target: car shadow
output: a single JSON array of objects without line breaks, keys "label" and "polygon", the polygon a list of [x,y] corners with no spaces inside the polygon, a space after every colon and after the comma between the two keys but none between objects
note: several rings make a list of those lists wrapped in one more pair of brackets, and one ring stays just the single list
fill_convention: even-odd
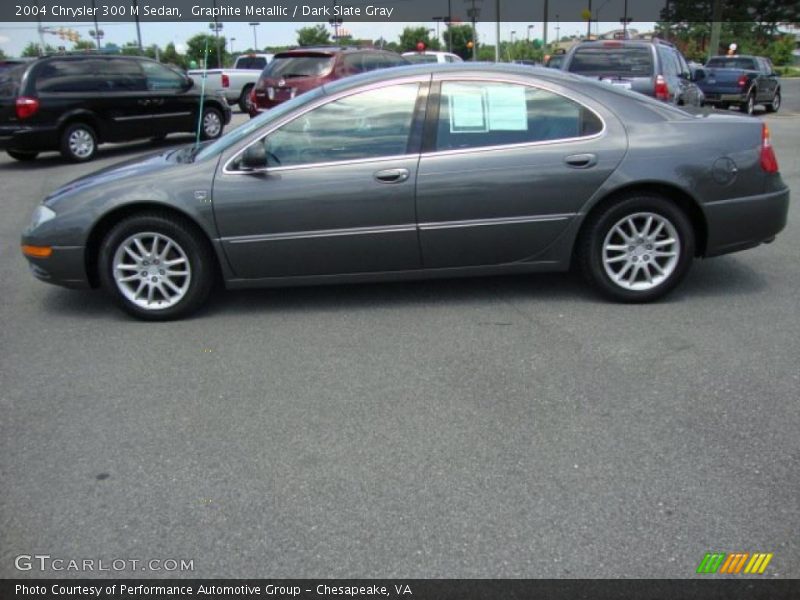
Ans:
[{"label": "car shadow", "polygon": [[[104,159],[125,158],[132,158],[139,154],[144,154],[193,143],[196,138],[191,135],[180,134],[157,141],[143,140],[135,142],[120,144],[104,144],[99,146],[95,158],[87,163],[77,163],[83,165],[88,165]],[[76,164],[66,159],[57,151],[41,153],[34,161],[18,161],[10,158],[0,164],[0,171],[27,171],[45,169],[56,166],[72,165]],[[106,165],[96,167],[101,168]]]},{"label": "car shadow", "polygon": [[[389,308],[440,305],[486,305],[493,302],[562,303],[609,303],[591,289],[576,272],[502,276],[378,283],[367,283],[240,290],[215,289],[209,302],[189,320],[213,316],[258,315],[266,311],[293,314],[323,311],[365,311]],[[687,302],[697,298],[738,296],[763,292],[767,286],[766,279],[757,271],[742,261],[732,257],[720,257],[710,261],[696,261],[688,276],[675,291],[659,304]],[[116,307],[110,297],[101,291],[74,291],[52,287],[43,299],[43,309],[50,313],[95,320],[99,318],[125,321],[131,319]]]}]

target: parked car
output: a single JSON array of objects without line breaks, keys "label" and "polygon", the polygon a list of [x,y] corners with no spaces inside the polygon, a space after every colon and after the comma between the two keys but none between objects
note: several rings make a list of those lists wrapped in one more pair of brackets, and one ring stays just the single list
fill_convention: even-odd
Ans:
[{"label": "parked car", "polygon": [[684,57],[674,45],[658,39],[648,40],[610,40],[582,42],[576,45],[567,53],[561,68],[570,72],[597,79],[677,105],[698,106],[703,105],[703,94],[692,78],[690,69]]},{"label": "parked car", "polygon": [[692,114],[647,97],[550,69],[465,63],[458,65],[421,65],[362,74],[308,91],[204,146],[169,150],[79,179],[51,193],[37,209],[22,236],[22,251],[39,280],[71,287],[103,286],[124,309],[141,319],[168,319],[187,315],[202,305],[217,276],[230,288],[561,271],[576,263],[590,282],[613,300],[642,303],[662,297],[682,281],[695,257],[709,257],[749,248],[772,240],[785,227],[790,193],[780,175],[766,124],[740,115]]},{"label": "parked car", "polygon": [[222,92],[229,104],[238,106],[242,112],[249,112],[250,94],[261,73],[273,58],[274,54],[245,54],[237,57],[232,69],[214,69],[206,71],[199,69],[192,70],[187,73],[199,82],[205,77],[205,88],[208,93]]},{"label": "parked car", "polygon": [[557,53],[545,57],[544,66],[554,69],[561,69],[566,55],[565,53]]},{"label": "parked car", "polygon": [[402,53],[402,56],[412,63],[446,63],[463,62],[462,58],[456,54],[448,52],[432,51],[423,51],[421,52],[408,52]]},{"label": "parked car", "polygon": [[736,104],[742,112],[752,115],[756,104],[763,104],[768,112],[775,112],[779,109],[781,101],[781,87],[779,78],[770,60],[764,57],[739,55],[732,56],[716,56],[711,58],[702,69],[696,69],[697,83],[705,95],[706,103],[724,109]]},{"label": "parked car", "polygon": [[251,94],[250,115],[255,116],[265,109],[269,109],[310,90],[332,81],[360,73],[411,64],[407,59],[395,53],[371,48],[339,47],[321,47],[317,48],[300,48],[276,54],[272,62],[265,68]]},{"label": "parked car", "polygon": [[[57,55],[41,58],[0,73],[0,147],[17,160],[33,160],[41,151],[58,150],[69,160],[80,162],[92,160],[99,144],[107,142],[123,142],[143,138],[160,139],[173,132],[195,132],[198,126],[201,95],[191,79],[155,61],[140,57],[84,54],[80,55]],[[224,97],[209,96],[204,99],[200,138],[211,139],[219,137],[232,115]]]},{"label": "parked car", "polygon": [[0,58],[0,73],[1,73],[14,67],[24,64],[34,59],[31,58]]}]

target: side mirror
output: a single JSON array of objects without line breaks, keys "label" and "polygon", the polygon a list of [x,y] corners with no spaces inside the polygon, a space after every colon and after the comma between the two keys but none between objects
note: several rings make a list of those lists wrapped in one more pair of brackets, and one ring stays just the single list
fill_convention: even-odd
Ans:
[{"label": "side mirror", "polygon": [[245,171],[261,171],[267,168],[268,164],[267,152],[262,141],[250,145],[244,152],[241,157],[239,163],[240,168]]}]

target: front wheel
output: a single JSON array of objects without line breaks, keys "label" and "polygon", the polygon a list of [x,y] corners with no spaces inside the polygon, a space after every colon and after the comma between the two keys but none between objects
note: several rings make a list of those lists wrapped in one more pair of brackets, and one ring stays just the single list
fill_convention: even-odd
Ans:
[{"label": "front wheel", "polygon": [[204,109],[201,127],[201,140],[211,140],[219,138],[223,131],[223,120],[222,115],[218,109],[209,107]]},{"label": "front wheel", "polygon": [[776,92],[776,93],[771,103],[766,104],[766,108],[767,112],[773,113],[778,111],[780,107],[781,103],[781,96],[780,92]]},{"label": "front wheel", "polygon": [[214,271],[212,253],[195,227],[185,220],[169,215],[155,213],[132,216],[118,223],[108,234],[101,245],[99,260],[101,283],[125,311],[143,320],[169,320],[183,317],[198,309],[205,301],[211,289]]},{"label": "front wheel", "polygon": [[579,244],[579,257],[581,269],[589,282],[608,297],[622,302],[648,302],[664,296],[676,286],[688,272],[693,258],[695,242],[692,225],[683,211],[666,198],[645,195],[629,197],[590,216]]}]

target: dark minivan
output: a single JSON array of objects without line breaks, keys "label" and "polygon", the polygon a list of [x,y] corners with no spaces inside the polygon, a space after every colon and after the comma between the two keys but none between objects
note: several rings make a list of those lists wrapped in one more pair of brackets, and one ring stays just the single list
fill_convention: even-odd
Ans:
[{"label": "dark minivan", "polygon": [[561,68],[566,71],[597,79],[677,105],[698,106],[703,104],[703,93],[693,80],[690,69],[684,57],[674,45],[662,40],[607,40],[583,42],[573,47],[567,55]]},{"label": "dark minivan", "polygon": [[250,115],[255,116],[265,109],[271,108],[298,95],[332,81],[356,74],[393,67],[410,65],[410,61],[396,53],[372,48],[344,47],[321,47],[317,48],[301,48],[278,53],[264,70],[251,93]]},{"label": "dark minivan", "polygon": [[[33,160],[41,151],[58,150],[68,159],[80,163],[94,158],[98,144],[108,142],[122,142],[145,138],[161,139],[170,133],[197,131],[201,94],[189,77],[153,60],[141,57],[84,54],[47,56],[0,72],[0,147],[16,160]],[[213,139],[221,136],[225,124],[230,123],[231,111],[223,97],[206,96],[203,101],[203,116],[200,134],[202,139]]]}]

